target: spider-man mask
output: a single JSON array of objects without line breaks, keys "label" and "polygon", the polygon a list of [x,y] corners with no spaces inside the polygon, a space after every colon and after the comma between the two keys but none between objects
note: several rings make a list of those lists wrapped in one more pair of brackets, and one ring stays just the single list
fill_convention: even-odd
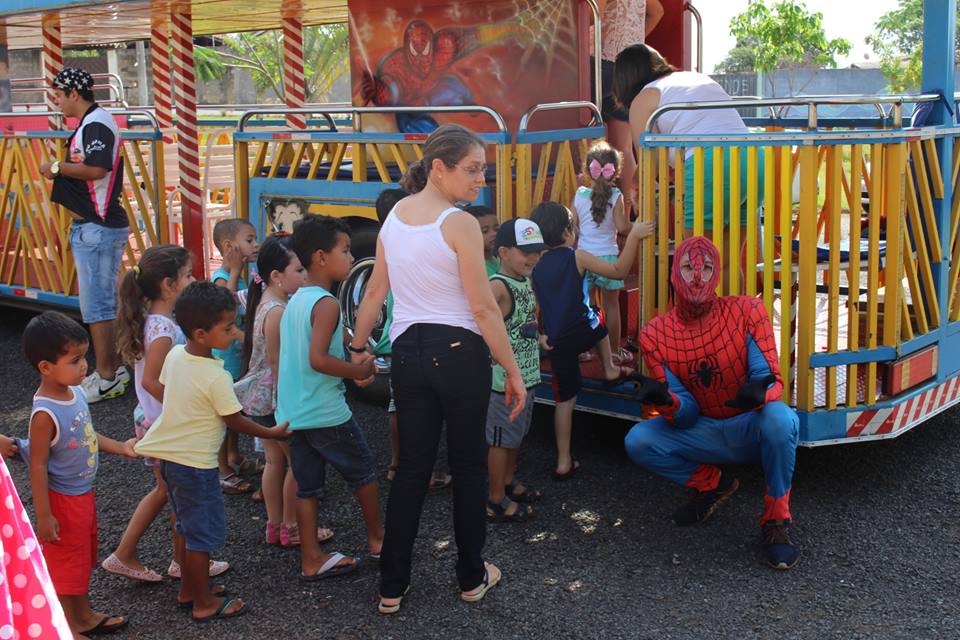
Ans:
[{"label": "spider-man mask", "polygon": [[721,277],[719,254],[711,240],[696,235],[684,241],[677,247],[671,274],[671,281],[676,294],[675,307],[680,317],[688,320],[697,318],[708,312],[716,300],[716,289]]},{"label": "spider-man mask", "polygon": [[425,21],[415,20],[408,25],[404,35],[404,49],[406,58],[412,70],[421,77],[429,76],[433,65],[434,53],[433,49],[434,33],[432,29]]}]

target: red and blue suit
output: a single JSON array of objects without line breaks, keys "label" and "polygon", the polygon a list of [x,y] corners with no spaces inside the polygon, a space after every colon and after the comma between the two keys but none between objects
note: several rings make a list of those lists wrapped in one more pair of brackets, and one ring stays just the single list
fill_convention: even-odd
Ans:
[{"label": "red and blue suit", "polygon": [[783,390],[772,324],[760,299],[740,296],[718,297],[715,292],[720,278],[719,255],[711,240],[695,236],[681,243],[676,251],[671,276],[675,294],[675,308],[649,322],[641,331],[640,348],[650,374],[661,388],[654,404],[660,416],[634,425],[624,440],[628,456],[637,464],[676,483],[707,493],[717,488],[721,475],[717,465],[761,462],[767,485],[762,523],[772,520],[790,520],[789,497],[795,462],[799,422],[796,412],[780,400]]}]

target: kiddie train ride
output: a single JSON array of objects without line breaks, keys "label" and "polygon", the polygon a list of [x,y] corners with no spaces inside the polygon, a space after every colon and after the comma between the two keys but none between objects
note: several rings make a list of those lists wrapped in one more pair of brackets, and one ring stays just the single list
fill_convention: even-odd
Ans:
[{"label": "kiddie train ride", "polygon": [[[150,38],[155,105],[124,111],[125,205],[132,224],[125,268],[151,243],[179,239],[195,252],[201,272],[217,257],[208,242],[210,224],[220,215],[246,216],[265,235],[307,211],[343,217],[353,227],[355,254],[372,255],[377,226],[372,204],[381,190],[393,186],[411,161],[417,158],[427,130],[442,122],[459,122],[482,133],[489,146],[487,184],[478,200],[494,207],[502,219],[524,214],[543,199],[571,202],[585,149],[604,134],[591,90],[589,25],[599,23],[598,6],[573,0],[466,2],[427,6],[416,2],[373,3],[368,0],[280,2],[163,2],[139,0],[113,5],[81,1],[49,7],[41,0],[15,0],[1,11],[11,48],[42,47],[45,76],[62,65],[62,46]],[[655,113],[641,146],[641,215],[659,220],[656,242],[648,243],[624,305],[627,333],[635,336],[642,322],[669,308],[669,263],[673,244],[683,236],[683,166],[670,170],[669,155],[694,150],[694,233],[701,232],[708,215],[723,229],[723,209],[703,210],[704,160],[711,153],[720,184],[726,148],[733,175],[740,171],[739,157],[746,156],[748,217],[745,228],[729,227],[713,237],[720,251],[741,267],[727,270],[726,292],[762,297],[776,328],[787,401],[799,409],[802,443],[814,445],[893,437],[960,401],[960,302],[957,298],[960,207],[954,193],[960,161],[952,143],[958,132],[943,96],[953,97],[953,10],[927,1],[923,95],[914,96],[822,96],[738,102],[738,106],[769,109],[769,116],[746,119],[752,130],[744,136],[667,136],[655,132]],[[25,131],[10,125],[25,117],[21,111],[0,116],[8,128],[0,152],[0,294],[8,301],[74,306],[75,277],[66,239],[67,216],[48,201],[49,187],[35,171],[40,162],[62,152],[66,135],[53,113],[47,131]],[[221,119],[207,124],[195,98],[192,36],[282,27],[284,35],[286,105],[248,109],[228,128]],[[351,105],[303,104],[302,26],[325,22],[350,23]],[[692,5],[665,1],[666,16],[649,39],[677,67],[699,69],[697,15]],[[607,388],[595,383],[581,394],[578,409],[637,420],[642,417],[629,387]],[[348,319],[359,300],[371,263],[360,261],[340,291]],[[840,104],[875,105],[876,118],[828,118],[825,106]],[[903,109],[925,104],[925,125],[905,125]],[[668,109],[711,109],[730,104],[671,105]],[[740,202],[739,179],[732,175],[730,202]],[[546,383],[537,398],[551,401]],[[799,203],[791,195],[799,180]]]}]

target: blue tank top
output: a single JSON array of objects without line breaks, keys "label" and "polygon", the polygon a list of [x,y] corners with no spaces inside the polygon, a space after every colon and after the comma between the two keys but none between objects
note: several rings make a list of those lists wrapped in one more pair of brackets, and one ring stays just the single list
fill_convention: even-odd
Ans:
[{"label": "blue tank top", "polygon": [[532,282],[541,314],[541,319],[549,342],[553,347],[566,337],[577,333],[582,330],[596,328],[600,322],[589,303],[588,289],[583,276],[577,268],[575,249],[563,246],[552,249],[543,254],[532,273]]},{"label": "blue tank top", "polygon": [[[71,387],[74,397],[73,401],[60,401],[40,396],[34,396],[31,417],[39,412],[44,412],[51,416],[56,430],[50,446],[48,465],[48,485],[50,490],[67,495],[81,495],[92,490],[98,466],[98,444],[85,395],[80,386]],[[18,440],[20,454],[25,461],[29,460],[29,440]]]},{"label": "blue tank top", "polygon": [[[234,340],[226,350],[212,349],[213,356],[223,360],[225,369],[230,373],[234,380],[238,379],[241,373],[243,356],[243,344],[241,340]],[[245,304],[238,304],[237,311],[237,325],[244,331]],[[211,283],[219,279],[229,280],[229,271],[222,269],[217,269],[211,277]],[[237,293],[247,289],[247,282],[241,276],[237,283]],[[240,296],[241,301],[246,299]]]}]

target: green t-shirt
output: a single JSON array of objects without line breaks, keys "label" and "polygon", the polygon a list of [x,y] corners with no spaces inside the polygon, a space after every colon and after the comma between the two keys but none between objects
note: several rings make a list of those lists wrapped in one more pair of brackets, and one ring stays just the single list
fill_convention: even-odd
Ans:
[{"label": "green t-shirt", "polygon": [[385,317],[381,337],[374,349],[374,354],[377,356],[392,355],[392,343],[389,336],[389,332],[392,321],[392,314],[394,302],[392,291],[387,294],[384,311]]},{"label": "green t-shirt", "polygon": [[485,260],[486,271],[488,278],[498,273],[500,266],[499,259],[495,257],[490,258]]},{"label": "green t-shirt", "polygon": [[[540,367],[539,346],[537,337],[536,300],[529,278],[518,280],[497,272],[490,279],[497,279],[505,284],[513,302],[511,312],[504,320],[511,346],[521,372],[524,384],[528,389],[541,382]],[[506,376],[504,368],[496,363],[493,368],[493,377],[492,390],[503,393]]]}]

